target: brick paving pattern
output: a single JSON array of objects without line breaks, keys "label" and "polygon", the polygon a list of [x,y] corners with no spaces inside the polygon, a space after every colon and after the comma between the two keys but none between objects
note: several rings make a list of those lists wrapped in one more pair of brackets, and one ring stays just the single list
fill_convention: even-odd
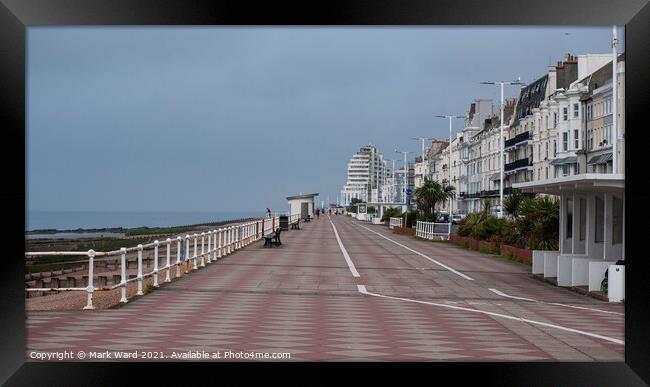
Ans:
[{"label": "brick paving pattern", "polygon": [[[289,352],[292,360],[379,361],[624,361],[624,345],[550,327],[462,310],[360,294],[357,285],[364,285],[370,293],[498,313],[566,327],[624,341],[623,305],[612,305],[533,279],[528,266],[446,244],[415,240],[409,236],[392,234],[386,227],[369,225],[338,214],[331,218],[360,276],[353,277],[336,240],[331,224],[326,215],[282,235],[283,246],[276,248],[262,248],[263,241],[257,242],[194,273],[115,309],[87,311],[32,311],[27,313],[27,351],[152,351],[173,352],[200,351]],[[470,281],[368,230],[379,233],[472,277]],[[531,298],[542,302],[515,300],[494,294],[489,287],[513,296]],[[553,302],[601,310],[578,309],[549,304]]]}]

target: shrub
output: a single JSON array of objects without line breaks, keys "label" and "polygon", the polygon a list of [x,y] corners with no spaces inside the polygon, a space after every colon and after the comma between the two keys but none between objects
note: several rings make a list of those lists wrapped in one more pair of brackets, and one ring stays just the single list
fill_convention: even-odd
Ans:
[{"label": "shrub", "polygon": [[413,210],[412,210],[408,212],[406,216],[406,227],[407,227],[411,228],[415,226],[417,219],[418,214],[417,211]]},{"label": "shrub", "polygon": [[436,214],[434,213],[421,213],[417,215],[417,219],[418,221],[431,222],[435,222],[437,219]]},{"label": "shrub", "polygon": [[389,208],[385,210],[383,215],[381,219],[382,222],[389,220],[392,217],[398,217],[402,216],[402,213],[400,208]]}]

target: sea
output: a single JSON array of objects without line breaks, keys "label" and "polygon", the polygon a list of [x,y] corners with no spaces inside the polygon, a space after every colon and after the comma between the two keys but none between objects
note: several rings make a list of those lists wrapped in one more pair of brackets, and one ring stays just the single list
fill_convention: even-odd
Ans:
[{"label": "sea", "polygon": [[[66,230],[107,228],[162,227],[180,226],[215,222],[253,217],[265,217],[265,211],[235,211],[213,212],[119,212],[97,211],[45,211],[33,210],[27,212],[26,225],[26,231],[49,229]],[[34,234],[28,235],[29,238],[48,237],[62,237],[63,232],[54,234]],[[65,237],[86,236],[92,235],[84,233],[67,232]],[[109,233],[101,233],[108,237]],[[120,236],[117,234],[109,236]]]}]

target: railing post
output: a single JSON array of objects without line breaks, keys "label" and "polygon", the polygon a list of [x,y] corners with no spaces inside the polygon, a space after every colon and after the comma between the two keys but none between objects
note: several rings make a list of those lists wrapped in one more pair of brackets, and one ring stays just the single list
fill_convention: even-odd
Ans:
[{"label": "railing post", "polygon": [[126,248],[122,248],[120,249],[121,253],[121,284],[120,282],[121,290],[121,298],[120,302],[122,303],[126,303],[128,302],[127,295],[127,287],[126,264]]},{"label": "railing post", "polygon": [[232,250],[231,251],[232,235],[232,226],[229,226],[227,229],[227,254],[230,254]]},{"label": "railing post", "polygon": [[214,239],[213,244],[213,260],[216,261],[217,259],[218,252],[217,237],[217,229],[213,230]]},{"label": "railing post", "polygon": [[208,231],[207,234],[207,263],[211,263],[212,262],[211,257],[212,253],[211,248],[212,231]]},{"label": "railing post", "polygon": [[170,261],[171,247],[171,243],[172,243],[170,238],[167,238],[166,242],[167,244],[166,264],[166,269],[167,267],[166,273],[165,282],[169,282],[171,281],[170,276]]},{"label": "railing post", "polygon": [[[205,234],[203,231],[201,234],[201,267],[205,267],[205,252],[204,248],[205,248],[204,244],[205,240]],[[196,250],[196,247],[195,248]]]},{"label": "railing post", "polygon": [[192,268],[193,270],[197,270],[198,269],[197,264],[198,257],[197,254],[197,246],[198,236],[196,233],[193,235],[194,239],[194,253],[192,257],[193,259],[193,263]]},{"label": "railing post", "polygon": [[137,265],[137,275],[138,289],[136,294],[139,295],[143,295],[143,286],[142,279],[143,281],[142,272],[142,255],[143,247],[140,243],[137,247],[138,252]]},{"label": "railing post", "polygon": [[159,245],[159,241],[155,239],[154,244],[154,260],[153,281],[153,286],[155,287],[159,287],[158,280],[158,263]]},{"label": "railing post", "polygon": [[221,258],[222,256],[223,244],[222,246],[223,229],[219,229],[218,232],[218,258]]},{"label": "railing post", "polygon": [[189,242],[189,238],[190,238],[189,234],[186,234],[185,239],[185,247],[186,245],[185,254],[185,274],[188,274],[190,271],[190,261],[189,246],[190,248]]},{"label": "railing post", "polygon": [[182,237],[178,235],[177,240],[177,252],[176,271],[176,276],[177,278],[181,276],[181,251]]},{"label": "railing post", "polygon": [[95,308],[92,303],[92,299],[94,290],[93,278],[94,274],[94,258],[95,254],[96,254],[94,250],[90,249],[87,253],[88,254],[89,262],[88,282],[86,290],[87,290],[87,305],[82,309],[87,310],[91,310]]}]

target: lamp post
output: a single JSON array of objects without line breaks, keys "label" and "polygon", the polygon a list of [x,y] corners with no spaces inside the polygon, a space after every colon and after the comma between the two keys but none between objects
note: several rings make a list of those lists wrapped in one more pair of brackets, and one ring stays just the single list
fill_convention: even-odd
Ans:
[{"label": "lamp post", "polygon": [[[420,140],[421,142],[421,161],[424,167],[425,157],[425,141],[434,139],[432,138],[414,137],[411,139],[416,140]],[[424,173],[422,173],[423,177],[423,181],[424,179]]]},{"label": "lamp post", "polygon": [[612,104],[612,166],[613,166],[612,170],[614,174],[618,173],[618,139],[617,116],[617,50],[617,30],[616,25],[613,25],[612,32]]},{"label": "lamp post", "polygon": [[[395,187],[394,181],[395,159],[385,159],[386,162],[391,161],[392,161],[391,177],[390,175],[391,181],[390,190],[389,192],[387,187],[386,190],[387,196],[390,195],[389,198],[388,202],[392,203],[395,201],[394,194],[394,185]],[[385,180],[384,178],[385,185],[387,185],[386,181],[388,177],[387,172],[385,175]]]},{"label": "lamp post", "polygon": [[503,134],[504,124],[504,84],[513,85],[526,85],[519,78],[514,81],[495,81],[481,82],[481,84],[488,84],[495,85],[500,84],[501,96],[501,104],[500,127],[500,189],[499,214],[499,218],[503,218],[503,189],[504,181],[503,183],[504,173],[504,138]]},{"label": "lamp post", "polygon": [[396,148],[395,151],[397,153],[402,153],[404,158],[404,186],[403,190],[404,202],[405,207],[409,207],[408,206],[406,198],[406,190],[408,185],[407,182],[407,168],[408,170],[407,161],[407,154],[412,153],[414,152],[409,151],[398,151]]},{"label": "lamp post", "polygon": [[[451,154],[452,132],[452,118],[466,118],[466,116],[450,115],[437,115],[434,117],[443,118],[449,118],[449,143],[448,147],[449,151],[448,165],[448,185],[451,185]],[[450,195],[449,200],[449,222],[451,222],[452,216],[452,198]]]}]

